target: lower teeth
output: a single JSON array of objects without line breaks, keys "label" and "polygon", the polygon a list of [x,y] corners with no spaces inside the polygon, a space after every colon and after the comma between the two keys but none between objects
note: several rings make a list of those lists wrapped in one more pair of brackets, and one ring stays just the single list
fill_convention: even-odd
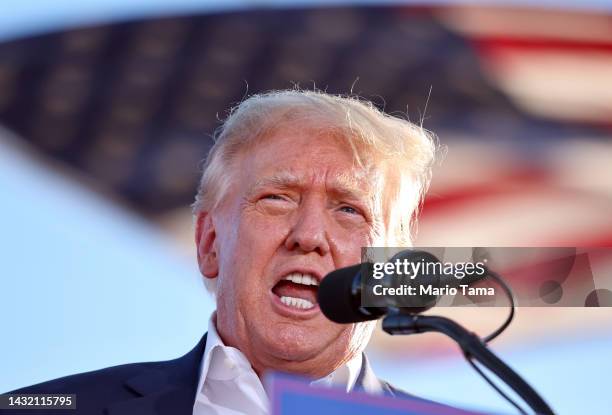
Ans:
[{"label": "lower teeth", "polygon": [[314,307],[313,303],[305,299],[298,298],[285,296],[281,296],[280,299],[282,303],[288,306],[293,307],[300,309],[308,309]]}]

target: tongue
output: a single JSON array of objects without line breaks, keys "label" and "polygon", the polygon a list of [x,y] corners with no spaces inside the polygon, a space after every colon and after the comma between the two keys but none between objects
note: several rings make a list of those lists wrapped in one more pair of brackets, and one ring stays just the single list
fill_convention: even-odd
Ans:
[{"label": "tongue", "polygon": [[286,280],[282,280],[272,289],[273,293],[280,297],[285,296],[299,298],[307,300],[314,304],[318,303],[317,302],[317,287],[313,286],[308,286],[301,284],[297,284]]}]

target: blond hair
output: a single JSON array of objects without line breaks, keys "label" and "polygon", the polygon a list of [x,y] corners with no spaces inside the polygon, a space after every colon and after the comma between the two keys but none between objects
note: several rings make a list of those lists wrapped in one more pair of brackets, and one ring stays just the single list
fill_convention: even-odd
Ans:
[{"label": "blond hair", "polygon": [[204,163],[203,172],[193,208],[194,215],[215,209],[223,198],[233,179],[233,162],[238,154],[256,143],[258,139],[270,134],[274,130],[292,125],[306,126],[315,132],[327,133],[345,139],[352,150],[356,162],[361,166],[372,165],[374,156],[400,163],[400,183],[393,196],[396,203],[388,208],[393,211],[389,225],[398,246],[409,245],[415,228],[418,210],[431,179],[431,169],[437,149],[436,140],[432,133],[407,120],[386,114],[375,107],[371,102],[352,96],[333,95],[318,91],[293,89],[268,92],[251,96],[232,109],[223,124],[214,134],[214,143]]}]

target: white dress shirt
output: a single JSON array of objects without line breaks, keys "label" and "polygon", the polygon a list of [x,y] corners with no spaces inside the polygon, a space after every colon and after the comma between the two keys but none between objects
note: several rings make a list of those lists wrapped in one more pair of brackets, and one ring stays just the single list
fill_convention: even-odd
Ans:
[{"label": "white dress shirt", "polygon": [[[244,415],[267,415],[269,411],[269,399],[259,378],[250,363],[241,351],[233,347],[225,346],[218,334],[215,325],[215,313],[209,321],[208,331],[204,353],[201,365],[200,378],[193,410],[193,415]],[[329,375],[311,383],[312,385],[335,386],[345,387],[347,392],[352,390],[361,370],[362,356],[358,355]]]}]

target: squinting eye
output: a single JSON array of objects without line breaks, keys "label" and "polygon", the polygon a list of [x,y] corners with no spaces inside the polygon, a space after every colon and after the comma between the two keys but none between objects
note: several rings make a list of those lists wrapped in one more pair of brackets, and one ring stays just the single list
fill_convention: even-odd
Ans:
[{"label": "squinting eye", "polygon": [[280,196],[275,194],[268,194],[270,195],[266,195],[262,198],[265,199],[278,200],[282,200],[284,199]]},{"label": "squinting eye", "polygon": [[353,214],[359,214],[359,212],[354,208],[350,206],[344,206],[340,208],[340,210],[346,213]]}]

